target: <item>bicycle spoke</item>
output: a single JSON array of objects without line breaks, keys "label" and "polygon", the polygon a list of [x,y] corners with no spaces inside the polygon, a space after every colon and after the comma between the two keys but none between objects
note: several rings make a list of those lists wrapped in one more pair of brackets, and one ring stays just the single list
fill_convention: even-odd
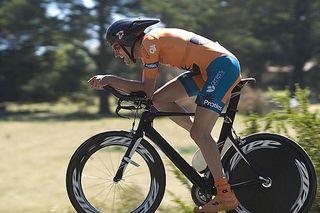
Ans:
[{"label": "bicycle spoke", "polygon": [[129,191],[127,190],[121,185],[123,183],[119,183],[119,186],[122,191],[127,192]]},{"label": "bicycle spoke", "polygon": [[121,183],[124,183],[126,185],[132,184],[133,186],[133,184],[136,185],[143,185],[144,186],[149,184],[145,183],[139,183],[131,181],[124,181]]},{"label": "bicycle spoke", "polygon": [[[112,175],[111,171],[110,171],[105,163],[98,154],[97,156],[99,160],[100,160],[104,167],[110,174],[112,177]],[[112,166],[112,161],[111,164]]]},{"label": "bicycle spoke", "polygon": [[[138,173],[134,173],[129,175],[124,175],[123,178],[124,179],[128,177],[131,177],[143,174],[144,173],[136,172]],[[145,173],[146,173],[146,172],[145,171]]]},{"label": "bicycle spoke", "polygon": [[86,189],[95,188],[93,187],[98,187],[99,185],[99,187],[104,184],[107,184],[107,182],[101,182],[103,183],[98,183],[93,185],[87,186]]},{"label": "bicycle spoke", "polygon": [[[102,188],[99,192],[92,196],[93,199],[94,197],[94,199],[100,195],[102,193],[104,193],[102,192],[106,189],[104,188]],[[108,188],[110,185],[111,187],[110,188],[112,188],[113,183],[109,184],[106,188]]]},{"label": "bicycle spoke", "polygon": [[111,191],[114,186],[114,183],[113,183],[108,186],[112,185],[111,186],[110,188],[109,186],[109,190],[106,194],[106,198],[110,197],[109,196],[110,191]]},{"label": "bicycle spoke", "polygon": [[116,186],[118,185],[114,185],[113,199],[112,208],[112,210],[114,210],[115,198],[115,194]]},{"label": "bicycle spoke", "polygon": [[[108,175],[112,176],[112,174],[110,171],[109,174],[104,171],[106,170],[103,170],[96,166],[93,160],[95,158],[91,157],[90,156],[91,161],[90,162],[95,169],[99,171],[105,175],[107,175],[108,177]],[[107,171],[109,171],[108,169]]]},{"label": "bicycle spoke", "polygon": [[129,189],[127,190],[130,191],[132,189],[134,189],[134,185],[132,185],[136,183],[132,182],[131,183],[133,184],[127,184],[129,183],[122,182],[123,186]]},{"label": "bicycle spoke", "polygon": [[133,191],[137,190],[135,189],[138,188],[142,190],[146,190],[149,189],[150,185],[150,183],[147,183],[143,182],[145,183],[129,182],[122,182],[122,186],[127,190],[130,191],[134,190]]},{"label": "bicycle spoke", "polygon": [[105,180],[107,179],[97,176],[83,174],[82,177],[88,179],[94,179]]},{"label": "bicycle spoke", "polygon": [[113,165],[113,161],[110,153],[109,158],[111,163],[111,167],[113,171],[114,175],[115,173],[115,169]]}]

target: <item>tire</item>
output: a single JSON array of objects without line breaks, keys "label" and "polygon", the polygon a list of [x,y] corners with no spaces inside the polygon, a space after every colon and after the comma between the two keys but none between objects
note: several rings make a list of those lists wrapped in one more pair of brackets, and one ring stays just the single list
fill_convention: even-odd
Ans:
[{"label": "tire", "polygon": [[166,183],[166,177],[163,163],[159,155],[153,147],[146,141],[142,139],[131,159],[140,165],[139,168],[130,163],[127,166],[121,181],[114,183],[113,178],[120,164],[120,162],[132,139],[128,132],[120,131],[114,132],[107,132],[96,135],[84,142],[76,151],[73,155],[68,165],[66,177],[66,185],[69,198],[73,206],[77,212],[85,213],[110,212],[125,213],[123,212],[146,213],[155,212],[159,205],[163,197]]},{"label": "tire", "polygon": [[[264,175],[268,176],[272,180],[271,185],[263,185],[260,183],[238,187],[232,187],[240,203],[236,209],[228,212],[233,213],[272,213],[307,213],[315,197],[317,188],[316,173],[313,165],[309,157],[301,147],[293,141],[285,137],[279,135],[264,133],[259,133],[243,138],[244,142],[241,146],[241,148],[251,163],[252,161]],[[235,150],[232,146],[227,152],[222,160],[225,171],[231,185],[236,183],[243,182],[247,180],[257,179],[257,175],[249,167]]]}]

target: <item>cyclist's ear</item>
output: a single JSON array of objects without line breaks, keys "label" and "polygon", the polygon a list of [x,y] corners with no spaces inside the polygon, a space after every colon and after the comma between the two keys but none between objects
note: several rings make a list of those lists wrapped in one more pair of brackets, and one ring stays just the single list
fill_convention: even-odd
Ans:
[{"label": "cyclist's ear", "polygon": [[121,56],[120,51],[121,47],[119,43],[117,42],[116,42],[112,44],[112,49],[113,53],[116,58],[120,56]]}]

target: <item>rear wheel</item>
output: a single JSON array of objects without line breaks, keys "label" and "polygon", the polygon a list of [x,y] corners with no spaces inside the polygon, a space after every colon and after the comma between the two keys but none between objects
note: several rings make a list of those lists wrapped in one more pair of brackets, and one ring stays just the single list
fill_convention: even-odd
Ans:
[{"label": "rear wheel", "polygon": [[80,146],[71,158],[67,171],[66,183],[69,199],[77,212],[113,212],[117,213],[132,212],[154,212],[159,205],[163,197],[165,186],[165,172],[164,167],[159,155],[151,145],[144,140],[141,141],[134,154],[131,160],[139,165],[128,164],[122,179],[115,183],[113,179],[123,157],[132,139],[128,132],[107,132],[95,136],[89,139]]},{"label": "rear wheel", "polygon": [[[239,207],[235,210],[228,212],[237,213],[235,212],[268,213],[282,213],[286,212],[295,213],[306,213],[311,206],[315,197],[317,185],[315,169],[309,157],[302,148],[290,139],[274,134],[261,133],[248,136],[244,139],[245,143],[240,147],[246,155],[249,161],[253,162],[270,181],[263,183],[257,183],[250,185],[232,187],[240,203]],[[231,147],[222,160],[227,177],[228,176],[230,184],[232,185],[250,180],[258,180],[257,176],[234,148]]]}]

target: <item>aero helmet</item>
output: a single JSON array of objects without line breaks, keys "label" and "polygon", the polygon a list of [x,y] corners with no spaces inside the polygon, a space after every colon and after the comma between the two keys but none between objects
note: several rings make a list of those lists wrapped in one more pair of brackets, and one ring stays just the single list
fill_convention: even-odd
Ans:
[{"label": "aero helmet", "polygon": [[[133,55],[133,49],[135,44],[142,35],[144,35],[144,30],[148,27],[161,21],[158,19],[149,19],[131,18],[127,18],[125,19],[121,19],[111,24],[107,30],[106,37],[107,42],[111,45],[112,45],[116,42],[118,43],[130,58],[131,60],[135,62],[136,61]],[[124,47],[124,46],[131,47],[131,55]]]}]

